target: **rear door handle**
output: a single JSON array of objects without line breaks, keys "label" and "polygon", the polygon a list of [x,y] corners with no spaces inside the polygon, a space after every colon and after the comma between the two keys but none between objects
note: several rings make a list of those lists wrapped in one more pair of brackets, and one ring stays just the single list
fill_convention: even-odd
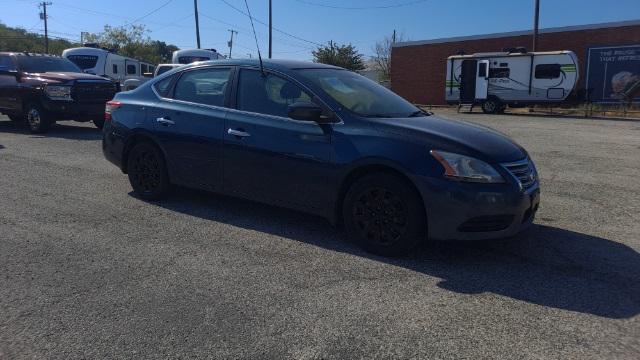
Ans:
[{"label": "rear door handle", "polygon": [[157,123],[166,126],[174,125],[176,123],[173,121],[168,117],[160,117],[156,119]]},{"label": "rear door handle", "polygon": [[228,134],[241,138],[248,137],[250,136],[250,134],[244,131],[241,130],[231,129],[232,128],[228,129]]}]

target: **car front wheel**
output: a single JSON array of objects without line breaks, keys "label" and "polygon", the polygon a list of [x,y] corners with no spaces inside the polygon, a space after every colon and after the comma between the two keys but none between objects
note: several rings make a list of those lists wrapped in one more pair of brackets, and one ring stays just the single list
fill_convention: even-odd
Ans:
[{"label": "car front wheel", "polygon": [[426,217],[420,195],[404,180],[397,176],[384,173],[366,175],[356,181],[347,192],[343,205],[343,219],[349,238],[355,240],[366,250],[372,253],[385,256],[399,256],[407,253],[416,247],[427,236],[426,225]]},{"label": "car front wheel", "polygon": [[47,132],[52,123],[51,118],[48,112],[42,108],[43,107],[36,103],[28,104],[25,110],[25,119],[31,133],[43,133]]},{"label": "car front wheel", "polygon": [[160,150],[155,146],[146,142],[135,145],[131,150],[127,162],[127,170],[130,183],[135,193],[140,197],[146,200],[157,200],[166,197],[171,189],[164,158]]}]

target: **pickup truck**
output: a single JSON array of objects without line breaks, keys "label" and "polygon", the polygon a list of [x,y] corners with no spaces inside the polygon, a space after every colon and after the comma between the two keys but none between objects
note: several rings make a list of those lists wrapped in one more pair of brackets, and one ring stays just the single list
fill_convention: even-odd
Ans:
[{"label": "pickup truck", "polygon": [[118,84],[108,79],[85,73],[70,61],[62,57],[29,53],[7,52],[0,52],[0,113],[7,115],[13,122],[26,124],[32,133],[45,133],[57,120],[74,120],[82,122],[93,121],[96,127],[101,129],[104,123],[104,112],[106,102],[112,99],[119,89]]}]

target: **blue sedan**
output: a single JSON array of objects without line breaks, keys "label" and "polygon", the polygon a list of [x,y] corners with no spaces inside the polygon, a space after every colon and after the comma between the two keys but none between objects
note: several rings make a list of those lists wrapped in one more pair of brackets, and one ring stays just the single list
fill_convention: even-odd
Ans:
[{"label": "blue sedan", "polygon": [[390,256],[407,253],[425,239],[474,240],[513,236],[532,223],[539,201],[539,186],[535,166],[524,149],[505,136],[488,128],[463,122],[446,120],[424,112],[387,89],[355,73],[337,67],[313,63],[265,59],[263,66],[255,59],[195,63],[169,72],[144,84],[133,91],[120,93],[106,106],[103,142],[104,156],[127,174],[134,192],[142,199],[153,200],[167,196],[175,185],[221,193],[320,215],[335,223],[343,223],[349,236],[370,252]]}]

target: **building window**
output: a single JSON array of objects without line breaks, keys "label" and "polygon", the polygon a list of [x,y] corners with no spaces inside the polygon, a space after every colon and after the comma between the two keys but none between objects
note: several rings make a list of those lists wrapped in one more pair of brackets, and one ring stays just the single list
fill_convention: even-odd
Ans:
[{"label": "building window", "polygon": [[509,78],[510,74],[510,69],[507,67],[500,67],[498,68],[490,68],[489,71],[489,77],[492,78]]},{"label": "building window", "polygon": [[560,77],[561,71],[561,64],[539,64],[541,65],[536,65],[535,70],[535,79],[554,79]]}]

